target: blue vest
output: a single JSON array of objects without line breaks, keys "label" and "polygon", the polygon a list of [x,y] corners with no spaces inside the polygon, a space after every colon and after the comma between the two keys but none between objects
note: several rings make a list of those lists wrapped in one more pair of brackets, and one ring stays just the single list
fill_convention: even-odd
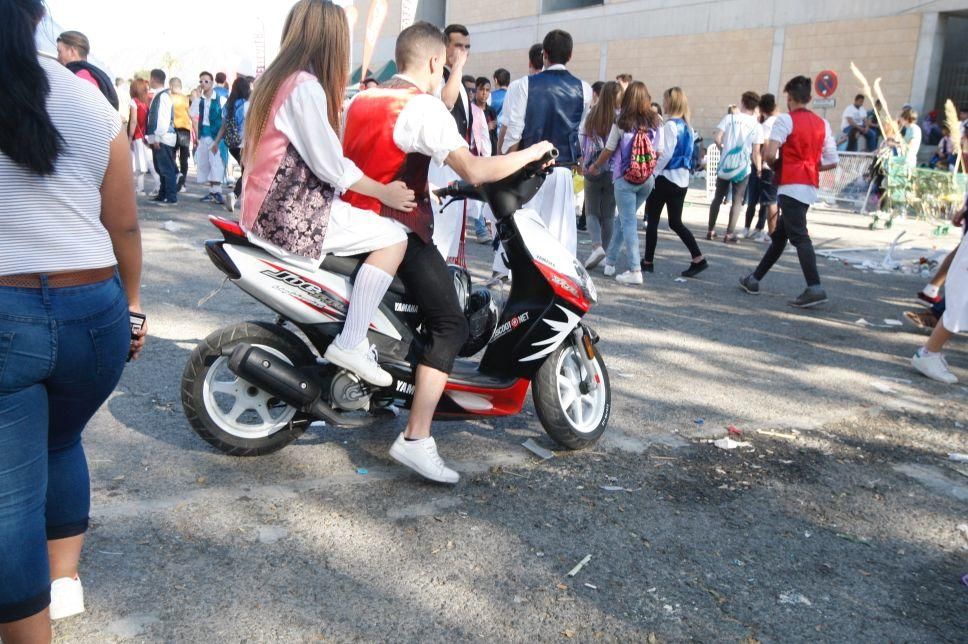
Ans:
[{"label": "blue vest", "polygon": [[520,145],[521,150],[545,139],[555,145],[559,152],[558,163],[566,164],[577,163],[580,157],[580,145],[578,133],[584,109],[584,94],[582,81],[566,70],[547,70],[528,78],[528,99],[525,117],[525,124]]},{"label": "blue vest", "polygon": [[682,118],[675,118],[670,121],[675,123],[677,128],[677,143],[669,162],[666,166],[667,170],[682,169],[692,169],[694,141],[694,136],[692,130]]},{"label": "blue vest", "polygon": [[[223,115],[223,109],[220,103],[220,95],[215,91],[211,99],[200,97],[198,126],[199,130],[198,138],[209,137],[213,139],[218,135],[222,125]],[[209,126],[203,125],[204,116],[200,112],[205,106],[208,100]]]}]

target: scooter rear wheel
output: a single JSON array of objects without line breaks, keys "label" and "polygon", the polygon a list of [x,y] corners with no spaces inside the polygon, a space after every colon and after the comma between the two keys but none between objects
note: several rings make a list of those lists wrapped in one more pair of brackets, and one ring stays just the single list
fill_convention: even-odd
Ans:
[{"label": "scooter rear wheel", "polygon": [[312,365],[315,359],[314,355],[299,337],[279,325],[260,322],[243,322],[213,332],[193,350],[182,377],[182,404],[191,427],[200,437],[223,453],[236,456],[257,456],[275,452],[293,441],[304,432],[307,422],[295,409],[233,374],[228,368],[228,356],[236,345],[244,343],[262,348],[296,366]]},{"label": "scooter rear wheel", "polygon": [[584,350],[569,339],[549,355],[532,382],[532,393],[538,417],[547,434],[558,443],[572,450],[585,448],[597,442],[606,429],[610,414],[610,385],[607,370],[600,353],[596,350],[592,377],[598,385],[595,389],[583,392],[581,385],[585,371],[585,366],[578,352]]}]

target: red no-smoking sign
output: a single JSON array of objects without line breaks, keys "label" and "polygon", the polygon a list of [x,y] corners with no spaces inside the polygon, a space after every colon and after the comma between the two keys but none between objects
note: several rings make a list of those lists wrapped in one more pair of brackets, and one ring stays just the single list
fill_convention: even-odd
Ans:
[{"label": "red no-smoking sign", "polygon": [[835,71],[829,70],[824,70],[819,73],[815,80],[815,90],[818,96],[824,98],[829,98],[834,94],[838,86],[838,77]]}]

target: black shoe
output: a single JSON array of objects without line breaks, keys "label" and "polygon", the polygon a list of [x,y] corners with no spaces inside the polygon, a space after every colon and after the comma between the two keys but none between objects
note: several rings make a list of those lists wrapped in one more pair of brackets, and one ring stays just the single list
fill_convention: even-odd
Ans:
[{"label": "black shoe", "polygon": [[587,231],[587,222],[586,215],[580,215],[577,220],[577,230],[583,232]]},{"label": "black shoe", "polygon": [[640,261],[640,268],[643,273],[654,273],[654,263],[646,263],[644,259]]},{"label": "black shoe", "polygon": [[151,199],[150,201],[155,202],[161,202],[165,201],[165,197],[163,195],[159,194],[152,198]]},{"label": "black shoe", "polygon": [[827,296],[824,290],[820,286],[809,287],[795,299],[788,302],[789,305],[798,308],[810,308],[828,302]]},{"label": "black shoe", "polygon": [[690,267],[681,273],[681,277],[692,278],[708,268],[708,261],[704,259],[699,262],[693,262]]},{"label": "black shoe", "polygon": [[740,279],[739,281],[741,288],[750,294],[759,295],[759,283],[752,274],[750,274]]}]

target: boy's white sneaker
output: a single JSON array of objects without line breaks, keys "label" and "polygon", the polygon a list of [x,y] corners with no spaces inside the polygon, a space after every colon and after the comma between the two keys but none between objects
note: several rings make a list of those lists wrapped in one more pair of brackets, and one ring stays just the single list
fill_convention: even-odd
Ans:
[{"label": "boy's white sneaker", "polygon": [[941,353],[927,353],[923,354],[920,350],[911,358],[912,366],[918,371],[927,377],[934,380],[948,384],[956,384],[958,381],[957,377],[952,373]]},{"label": "boy's white sneaker", "polygon": [[72,578],[60,578],[52,581],[50,595],[50,619],[57,620],[76,615],[85,612],[83,589],[80,579],[76,576]]},{"label": "boy's white sneaker", "polygon": [[456,484],[460,478],[457,472],[447,467],[439,455],[433,437],[412,441],[407,441],[402,432],[390,448],[389,453],[394,460],[412,469],[423,477],[439,483]]},{"label": "boy's white sneaker", "polygon": [[608,277],[615,276],[616,268],[613,264],[609,264],[606,259],[603,270],[605,276]]},{"label": "boy's white sneaker", "polygon": [[375,348],[370,346],[365,338],[355,347],[349,351],[338,347],[338,337],[328,347],[323,357],[328,361],[355,373],[368,382],[380,387],[389,387],[393,382],[393,376],[378,365]]}]

